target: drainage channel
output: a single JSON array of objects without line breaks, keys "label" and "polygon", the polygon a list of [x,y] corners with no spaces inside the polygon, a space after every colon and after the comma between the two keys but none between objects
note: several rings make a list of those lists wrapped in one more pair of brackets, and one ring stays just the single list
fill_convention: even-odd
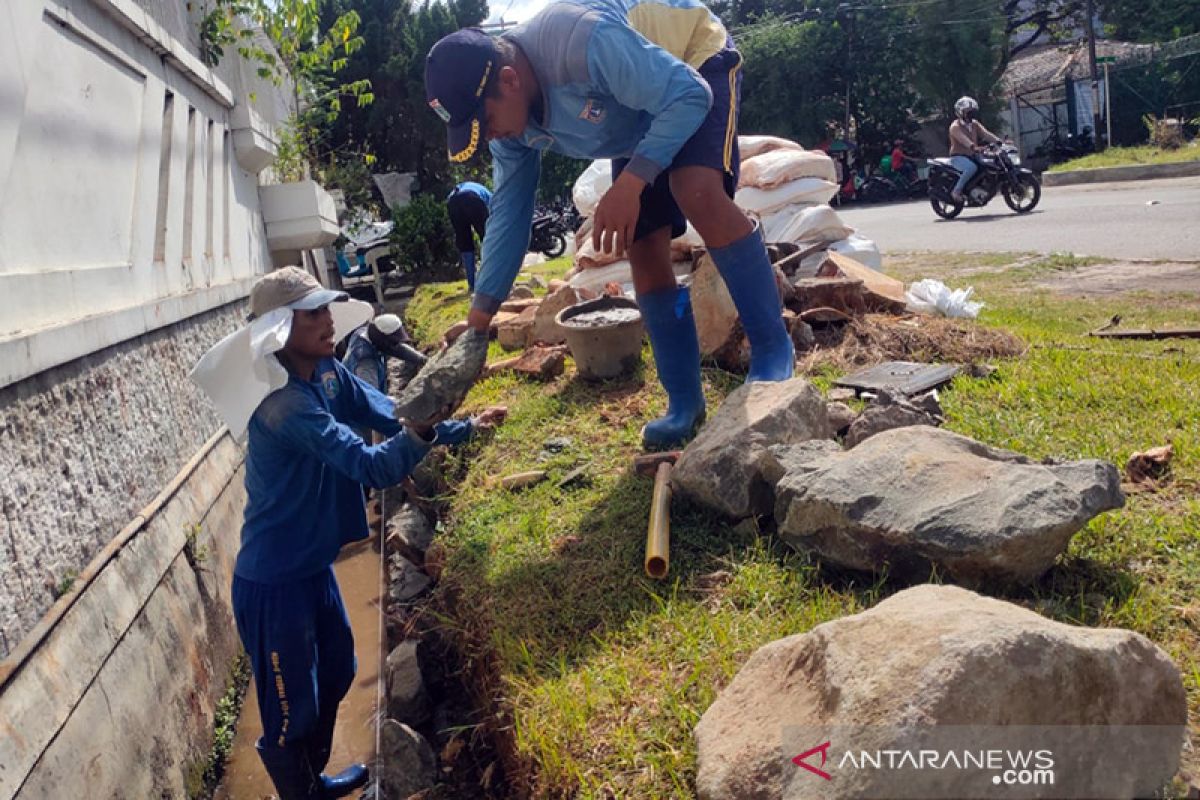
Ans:
[{"label": "drainage channel", "polygon": [[[335,770],[354,762],[374,763],[377,750],[375,713],[379,699],[382,676],[380,608],[382,562],[378,550],[380,537],[376,535],[369,540],[352,545],[343,550],[334,566],[354,635],[358,670],[350,690],[341,703],[329,767]],[[274,796],[274,789],[255,751],[255,744],[262,731],[252,678],[238,720],[233,747],[226,763],[224,777],[213,795],[214,800],[258,800]]]}]

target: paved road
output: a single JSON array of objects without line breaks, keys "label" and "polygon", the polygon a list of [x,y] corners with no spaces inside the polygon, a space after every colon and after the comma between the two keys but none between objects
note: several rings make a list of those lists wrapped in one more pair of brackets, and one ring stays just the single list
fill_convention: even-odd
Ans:
[{"label": "paved road", "polygon": [[848,207],[838,212],[844,220],[878,243],[883,251],[927,250],[972,251],[1062,251],[1117,258],[1200,259],[1200,178],[1192,178],[1045,188],[1038,209],[1020,218],[1011,212],[1000,196],[983,209],[967,209],[957,220],[947,221],[937,218],[927,202]]}]

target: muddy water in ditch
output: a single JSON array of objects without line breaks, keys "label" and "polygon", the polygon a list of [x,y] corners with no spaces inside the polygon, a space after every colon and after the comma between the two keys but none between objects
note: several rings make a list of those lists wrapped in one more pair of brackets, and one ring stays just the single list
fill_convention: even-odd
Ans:
[{"label": "muddy water in ditch", "polygon": [[[377,706],[377,690],[381,664],[380,641],[380,572],[379,539],[376,535],[370,540],[345,547],[334,567],[353,630],[358,667],[354,682],[340,706],[329,770],[335,772],[354,762],[372,764],[376,750],[374,717]],[[259,760],[254,745],[261,733],[261,726],[255,695],[255,686],[251,681],[238,723],[233,750],[227,762],[225,776],[213,796],[215,800],[259,800],[274,796],[274,789]]]}]

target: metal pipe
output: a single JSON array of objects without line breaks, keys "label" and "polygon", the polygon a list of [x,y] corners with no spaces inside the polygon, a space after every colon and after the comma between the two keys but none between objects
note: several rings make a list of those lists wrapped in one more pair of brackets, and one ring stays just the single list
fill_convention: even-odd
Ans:
[{"label": "metal pipe", "polygon": [[669,565],[670,505],[671,497],[670,477],[672,467],[670,463],[663,463],[658,466],[654,483],[649,520],[644,568],[647,575],[655,579],[663,579],[668,575]]}]

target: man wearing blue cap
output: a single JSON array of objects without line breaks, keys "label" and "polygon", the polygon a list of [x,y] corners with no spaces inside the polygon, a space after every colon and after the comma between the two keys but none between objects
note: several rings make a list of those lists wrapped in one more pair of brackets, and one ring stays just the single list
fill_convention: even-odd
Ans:
[{"label": "man wearing blue cap", "polygon": [[476,268],[475,235],[484,240],[492,194],[484,185],[469,181],[465,181],[457,185],[447,198],[447,212],[454,232],[455,242],[465,274],[469,291],[474,292]]},{"label": "man wearing blue cap", "polygon": [[527,245],[543,149],[577,158],[613,158],[614,182],[594,212],[593,244],[599,252],[629,253],[638,300],[653,348],[659,376],[670,400],[667,415],[644,426],[643,439],[647,447],[667,447],[686,440],[705,416],[697,339],[688,292],[677,287],[670,263],[669,240],[683,233],[689,219],[704,241],[733,298],[752,349],[748,381],[787,380],[794,370],[794,349],[781,317],[780,299],[761,233],[732,201],[738,178],[737,118],[741,78],[741,57],[718,18],[697,0],[568,0],[553,3],[526,23],[494,39],[478,29],[463,29],[440,40],[428,54],[425,79],[428,103],[448,126],[451,161],[467,161],[486,138],[493,156],[495,189],[488,232],[468,325],[483,331],[512,287]]}]

